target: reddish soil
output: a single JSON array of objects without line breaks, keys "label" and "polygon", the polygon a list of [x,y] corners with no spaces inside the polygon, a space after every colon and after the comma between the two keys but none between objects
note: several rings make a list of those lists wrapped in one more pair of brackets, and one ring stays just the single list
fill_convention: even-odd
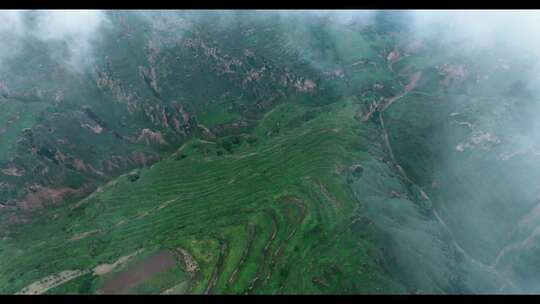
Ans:
[{"label": "reddish soil", "polygon": [[54,205],[61,203],[66,197],[85,191],[84,187],[78,190],[76,189],[66,187],[54,188],[44,187],[40,185],[33,185],[23,201],[18,204],[23,210],[28,211],[33,211],[40,208],[44,207],[44,203],[51,203]]},{"label": "reddish soil", "polygon": [[390,64],[400,59],[401,57],[400,52],[396,50],[391,52],[390,52],[387,57],[387,60]]},{"label": "reddish soil", "polygon": [[417,72],[411,76],[409,84],[408,83],[405,87],[405,91],[409,92],[410,91],[415,88],[417,84],[421,77],[421,72]]},{"label": "reddish soil", "polygon": [[130,159],[134,162],[139,165],[147,166],[158,161],[159,161],[159,155],[147,154],[137,151],[133,151],[131,154]]},{"label": "reddish soil", "polygon": [[142,129],[141,133],[137,139],[137,142],[142,142],[144,141],[147,145],[150,144],[156,143],[162,145],[167,144],[162,135],[160,131],[155,131],[155,132],[149,129]]},{"label": "reddish soil", "polygon": [[130,290],[154,276],[171,268],[177,265],[174,254],[168,251],[162,251],[146,258],[142,261],[117,275],[110,280],[106,282],[102,290],[104,294],[126,294]]}]

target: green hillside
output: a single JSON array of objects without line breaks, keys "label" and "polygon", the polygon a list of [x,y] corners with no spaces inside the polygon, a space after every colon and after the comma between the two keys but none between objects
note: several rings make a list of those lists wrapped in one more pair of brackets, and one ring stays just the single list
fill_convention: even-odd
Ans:
[{"label": "green hillside", "polygon": [[[71,44],[30,35],[19,38],[23,48],[0,66],[0,294],[393,294],[534,293],[539,291],[537,226],[540,173],[537,148],[536,57],[529,51],[514,53],[510,48],[478,49],[472,44],[453,41],[446,27],[432,28],[434,37],[419,34],[406,12],[376,11],[367,24],[347,22],[331,14],[292,12],[217,11],[105,11],[99,13],[107,22],[91,40],[91,54],[72,72],[60,54],[69,54]],[[27,12],[28,24],[40,16]]]}]

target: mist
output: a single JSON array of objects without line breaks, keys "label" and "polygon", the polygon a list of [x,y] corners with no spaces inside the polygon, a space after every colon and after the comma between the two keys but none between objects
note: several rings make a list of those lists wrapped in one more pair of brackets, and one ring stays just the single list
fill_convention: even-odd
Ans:
[{"label": "mist", "polygon": [[[441,95],[439,109],[449,109],[446,117],[441,116],[432,122],[432,128],[438,126],[445,131],[432,132],[428,139],[438,143],[430,146],[436,153],[432,174],[434,187],[426,183],[423,187],[436,196],[433,202],[442,219],[448,224],[456,241],[470,256],[488,267],[494,267],[501,278],[510,279],[526,292],[536,292],[540,287],[539,279],[533,275],[537,270],[531,257],[536,251],[531,244],[537,233],[534,225],[524,228],[523,223],[526,218],[529,223],[537,220],[536,208],[539,202],[538,176],[540,143],[540,125],[537,116],[540,111],[540,80],[539,76],[540,42],[536,38],[540,33],[540,12],[536,11],[413,11],[410,35],[436,50],[431,55],[434,64],[440,67],[446,65],[461,68],[463,72],[459,81],[454,85],[449,85]],[[402,163],[409,168],[430,163],[426,161],[418,162],[401,158]],[[394,153],[404,153],[396,142]]]},{"label": "mist", "polygon": [[24,41],[30,39],[48,43],[53,51],[52,56],[71,70],[79,72],[90,63],[93,55],[92,43],[104,26],[108,26],[108,20],[103,11],[93,10],[42,10],[36,11],[14,10],[1,10],[0,15],[0,38],[2,38],[2,46],[0,46],[0,66],[7,60],[13,60],[24,46]]},{"label": "mist", "polygon": [[[142,11],[58,10],[0,10],[0,89],[2,105],[14,107],[12,115],[0,127],[0,138],[17,147],[0,159],[6,182],[0,180],[11,193],[0,197],[14,206],[29,196],[31,203],[42,199],[32,194],[39,182],[50,188],[65,186],[97,188],[143,163],[174,151],[198,135],[217,148],[224,137],[243,134],[253,125],[262,145],[282,135],[306,134],[329,109],[342,115],[344,121],[327,120],[340,126],[332,129],[336,134],[354,125],[350,147],[364,154],[350,164],[343,160],[332,173],[337,185],[348,167],[360,170],[343,184],[359,204],[343,219],[345,228],[356,215],[366,231],[370,231],[388,262],[384,271],[400,279],[405,291],[419,287],[438,292],[462,292],[493,291],[492,283],[503,292],[540,292],[538,244],[540,213],[540,60],[540,11],[436,10],[385,11],[369,10]],[[299,113],[309,108],[309,115],[276,111],[282,118],[272,117],[272,110],[285,103]],[[197,151],[194,144],[178,162],[188,163]],[[220,157],[227,152],[207,149],[204,160]],[[263,148],[256,153],[231,156],[231,161],[265,153]],[[17,152],[37,164],[25,167]],[[149,154],[129,159],[129,154],[139,149]],[[330,106],[343,102],[346,114]],[[43,67],[38,77],[29,74],[37,67]],[[480,277],[489,282],[484,285],[474,280]],[[491,276],[505,282],[500,287]],[[275,123],[277,132],[265,127]],[[512,282],[518,287],[512,290],[506,282]],[[369,230],[373,221],[379,230]],[[55,202],[62,196],[53,191]],[[69,79],[53,83],[47,79]],[[241,148],[252,149],[251,142]]]}]

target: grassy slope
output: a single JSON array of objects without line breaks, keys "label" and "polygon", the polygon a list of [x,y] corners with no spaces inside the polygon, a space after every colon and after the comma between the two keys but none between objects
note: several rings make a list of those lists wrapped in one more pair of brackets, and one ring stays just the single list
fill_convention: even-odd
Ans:
[{"label": "grassy slope", "polygon": [[[157,293],[183,282],[189,283],[188,293],[397,293],[416,291],[436,293],[487,290],[495,288],[474,277],[491,278],[459,258],[441,237],[437,223],[424,216],[411,197],[395,198],[391,192],[408,193],[398,176],[385,161],[378,131],[370,124],[361,124],[353,118],[359,106],[353,99],[319,108],[316,115],[299,126],[292,124],[301,114],[313,108],[289,103],[283,104],[269,114],[254,131],[260,139],[255,143],[243,142],[235,146],[232,154],[216,155],[217,145],[193,140],[182,151],[187,157],[178,161],[172,157],[141,171],[141,178],[131,183],[124,175],[82,202],[81,207],[51,209],[47,225],[38,222],[23,226],[12,236],[2,240],[1,271],[13,275],[0,278],[1,293],[11,293],[47,275],[69,269],[90,269],[102,263],[111,263],[141,247],[148,253],[161,249],[185,248],[199,262],[200,270],[192,280],[184,274],[166,273],[133,292]],[[84,276],[48,291],[52,293],[94,293],[113,273],[102,277]],[[354,164],[363,164],[364,174],[351,179],[348,168]],[[278,123],[289,127],[269,136],[262,135]],[[76,241],[67,241],[75,235],[94,230],[101,231]],[[420,251],[423,259],[421,268],[415,266]]]},{"label": "grassy slope", "polygon": [[[245,143],[235,149],[234,153],[221,156],[202,156],[193,148],[186,149],[187,158],[180,160],[168,159],[142,171],[140,179],[133,183],[123,176],[73,210],[64,207],[50,210],[50,215],[59,214],[46,225],[38,222],[21,227],[14,236],[2,240],[1,272],[13,275],[1,278],[2,292],[13,292],[47,275],[67,269],[88,269],[105,262],[111,262],[142,247],[184,248],[193,254],[202,268],[190,291],[198,293],[206,289],[219,255],[219,242],[227,244],[223,266],[217,272],[217,281],[211,292],[301,293],[336,292],[404,292],[401,284],[392,282],[373,256],[383,255],[367,233],[355,233],[356,227],[350,224],[359,207],[344,182],[347,168],[355,162],[361,162],[369,156],[351,148],[351,142],[359,139],[357,123],[353,118],[355,106],[351,103],[337,103],[300,128],[294,128],[268,138],[261,138],[253,147]],[[77,241],[68,242],[73,235],[93,230],[100,232]],[[245,258],[234,280],[227,283],[244,253]],[[86,286],[88,291],[96,289],[103,280],[96,279]],[[300,218],[301,206],[305,208],[305,215]],[[175,200],[159,210],[163,203]],[[76,292],[84,292],[75,283]],[[113,227],[124,219],[125,224]],[[290,117],[283,116],[284,124]]]},{"label": "grassy slope", "polygon": [[[178,160],[168,159],[142,171],[141,178],[132,184],[124,175],[73,210],[66,208],[46,210],[44,217],[0,241],[0,270],[9,275],[0,278],[0,292],[15,292],[30,283],[53,273],[68,269],[88,269],[105,262],[110,263],[140,247],[148,249],[182,247],[193,254],[202,268],[188,292],[203,293],[213,281],[211,292],[243,293],[382,292],[473,292],[494,290],[496,281],[457,254],[433,219],[421,212],[399,177],[387,163],[376,125],[359,123],[351,118],[356,109],[342,101],[326,108],[313,109],[289,103],[282,104],[266,116],[253,133],[259,141],[233,145],[232,154],[219,149],[219,145],[195,140],[186,144],[183,153],[188,157]],[[479,229],[460,230],[464,223],[458,221],[471,204],[489,207],[490,198],[473,196],[480,179],[474,171],[476,159],[458,157],[447,164],[446,173],[446,192],[430,191],[436,160],[447,156],[432,148],[441,146],[437,135],[455,126],[434,124],[453,110],[440,103],[435,93],[418,90],[391,107],[385,119],[397,160],[414,180],[426,190],[462,245],[477,257],[487,260],[503,242],[499,239],[486,246],[474,246],[493,225],[488,221]],[[397,86],[396,81],[371,49],[365,46],[364,38],[344,28],[334,27],[305,35],[307,28],[297,27],[285,41],[304,37],[298,43],[311,53],[297,55],[320,71],[343,67],[351,86],[347,87],[353,94],[375,81]],[[237,115],[228,111],[227,103],[208,105],[196,99],[195,105],[202,105],[200,121],[209,126],[230,121]],[[96,291],[106,279],[86,275],[53,289],[52,293],[73,292],[80,293]],[[438,61],[430,56],[419,58],[413,56],[393,65],[396,71],[410,63],[417,69],[426,69]],[[347,167],[360,162],[365,168],[363,176],[347,186]],[[349,66],[361,58],[377,59],[378,67],[364,66]],[[77,241],[67,242],[73,235],[95,230],[100,232]],[[171,91],[170,99],[190,86],[171,86],[163,91]],[[154,287],[167,288],[180,282],[168,277]],[[331,89],[346,90],[342,80],[326,82]],[[197,94],[206,94],[208,82],[195,80],[205,88],[193,87]],[[316,44],[335,36],[337,46]],[[264,44],[266,35],[254,35],[252,39]],[[492,195],[505,201],[504,188]],[[472,216],[467,219],[467,224],[479,222]],[[513,210],[512,218],[524,210]],[[500,225],[495,228],[504,231],[508,228]],[[498,185],[512,185],[503,180]],[[397,198],[392,192],[406,195]],[[455,194],[463,192],[463,200]],[[103,115],[117,116],[112,112]]]},{"label": "grassy slope", "polygon": [[0,116],[0,130],[5,129],[0,135],[0,161],[4,161],[13,156],[16,147],[15,143],[21,134],[23,129],[32,127],[31,126],[35,123],[37,114],[48,106],[46,103],[39,102],[33,103],[25,103],[14,100],[4,99],[0,101],[0,109],[2,109]]}]

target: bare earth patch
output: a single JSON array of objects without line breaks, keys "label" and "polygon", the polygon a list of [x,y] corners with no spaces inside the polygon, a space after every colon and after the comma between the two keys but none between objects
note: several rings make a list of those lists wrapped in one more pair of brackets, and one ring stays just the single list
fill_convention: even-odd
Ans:
[{"label": "bare earth patch", "polygon": [[11,168],[4,169],[1,171],[4,175],[20,177],[21,176],[24,174],[24,171],[20,171],[15,167],[9,167]]},{"label": "bare earth patch", "polygon": [[73,241],[79,240],[87,237],[94,234],[99,232],[99,230],[91,230],[93,231],[89,231],[78,234],[74,236],[69,239],[70,242]]},{"label": "bare earth patch", "polygon": [[18,204],[23,210],[28,211],[33,211],[44,207],[44,203],[51,203],[56,205],[62,202],[65,198],[78,192],[76,189],[66,187],[54,188],[44,187],[40,185],[33,185],[23,201]]},{"label": "bare earth patch", "polygon": [[85,274],[89,272],[89,270],[67,270],[45,277],[40,280],[29,285],[15,294],[24,294],[28,295],[37,294],[42,294],[51,289],[67,282]]},{"label": "bare earth patch", "polygon": [[179,247],[175,249],[176,253],[183,259],[185,266],[185,268],[188,273],[193,274],[198,271],[199,267],[198,264],[192,255],[191,255],[185,250]]},{"label": "bare earth patch", "polygon": [[168,144],[167,143],[164,139],[160,131],[153,131],[146,128],[142,130],[140,135],[139,136],[136,141],[139,142],[144,142],[148,145],[154,143],[162,145]]},{"label": "bare earth patch", "polygon": [[177,200],[179,199],[177,198],[173,199],[172,199],[161,204],[157,209],[157,211],[158,211],[166,207]]},{"label": "bare earth patch", "polygon": [[188,283],[189,282],[184,281],[168,289],[161,293],[162,294],[166,295],[169,294],[183,294],[187,287]]},{"label": "bare earth patch", "polygon": [[128,221],[124,220],[120,220],[120,221],[116,223],[113,227],[117,227],[122,225],[126,223]]},{"label": "bare earth patch", "polygon": [[102,289],[103,294],[125,294],[130,290],[154,276],[171,268],[177,265],[175,257],[173,253],[168,251],[163,251],[148,257],[136,265],[135,265],[120,273],[105,283]]},{"label": "bare earth patch", "polygon": [[87,124],[81,124],[81,127],[89,130],[96,134],[100,134],[102,133],[104,129],[98,124],[97,124],[94,126]]},{"label": "bare earth patch", "polygon": [[116,268],[126,264],[131,258],[142,252],[142,249],[140,249],[128,255],[127,255],[120,258],[115,262],[111,264],[107,264],[107,263],[96,266],[93,270],[93,275],[100,276],[104,275],[108,273]]},{"label": "bare earth patch", "polygon": [[315,185],[319,186],[319,188],[321,192],[325,197],[328,201],[330,201],[334,210],[340,210],[341,208],[341,204],[335,199],[321,182],[317,180],[318,181],[313,181]]}]

